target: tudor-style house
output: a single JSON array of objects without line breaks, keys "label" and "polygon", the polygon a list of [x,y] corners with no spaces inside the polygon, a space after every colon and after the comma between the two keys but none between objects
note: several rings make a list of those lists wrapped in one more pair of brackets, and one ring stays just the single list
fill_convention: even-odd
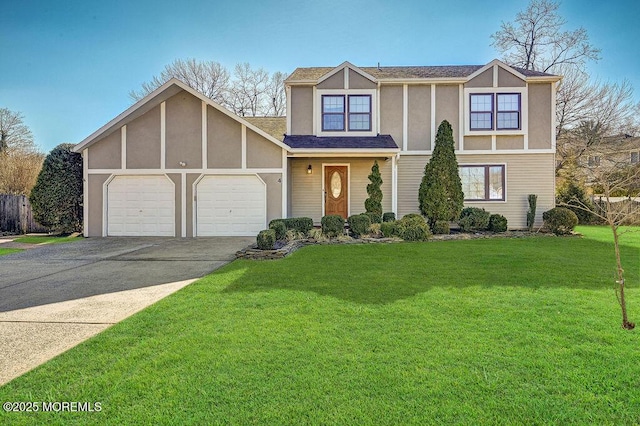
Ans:
[{"label": "tudor-style house", "polygon": [[79,143],[74,149],[84,155],[84,236],[180,236],[255,235],[274,218],[308,216],[318,224],[324,214],[350,215],[363,212],[369,172],[377,159],[382,176],[383,210],[395,212],[398,217],[418,211],[418,188],[432,151],[437,127],[444,119],[452,124],[466,206],[477,206],[507,217],[510,229],[526,227],[527,194],[538,194],[537,221],[541,222],[542,212],[554,207],[555,91],[559,76],[513,68],[496,60],[484,66],[358,67],[347,62],[335,68],[298,68],[286,79],[287,117],[263,118],[239,117],[178,80],[170,80]]}]

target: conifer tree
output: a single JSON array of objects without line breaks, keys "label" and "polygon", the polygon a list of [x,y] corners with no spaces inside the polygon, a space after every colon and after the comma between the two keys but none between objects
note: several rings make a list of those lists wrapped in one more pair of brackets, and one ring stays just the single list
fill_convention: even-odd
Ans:
[{"label": "conifer tree", "polygon": [[381,188],[383,181],[380,173],[379,166],[376,159],[371,169],[371,174],[367,177],[371,183],[367,185],[366,189],[369,196],[365,201],[365,206],[366,212],[371,214],[376,217],[374,218],[377,223],[381,222],[382,216],[382,204],[383,194]]},{"label": "conifer tree", "polygon": [[455,153],[455,145],[451,124],[445,120],[439,126],[436,137],[432,157],[425,167],[424,175],[419,190],[419,205],[421,213],[426,216],[431,227],[438,221],[453,221],[457,220],[463,207],[464,196],[458,170],[458,165]]}]

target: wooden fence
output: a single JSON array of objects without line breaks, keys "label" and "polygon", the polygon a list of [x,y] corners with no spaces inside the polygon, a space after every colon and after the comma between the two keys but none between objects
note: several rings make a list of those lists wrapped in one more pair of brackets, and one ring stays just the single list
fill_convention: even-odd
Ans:
[{"label": "wooden fence", "polygon": [[17,233],[48,232],[48,229],[36,222],[33,217],[32,208],[26,195],[0,195],[0,232]]}]

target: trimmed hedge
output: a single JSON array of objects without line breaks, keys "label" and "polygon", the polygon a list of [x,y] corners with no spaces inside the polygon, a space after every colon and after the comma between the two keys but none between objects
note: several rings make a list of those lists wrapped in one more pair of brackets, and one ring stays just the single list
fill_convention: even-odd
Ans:
[{"label": "trimmed hedge", "polygon": [[345,221],[343,217],[339,215],[327,215],[321,218],[321,225],[323,234],[328,237],[335,237],[343,234]]},{"label": "trimmed hedge", "polygon": [[445,235],[450,233],[450,226],[449,221],[439,220],[433,224],[432,232],[435,234],[443,234]]},{"label": "trimmed hedge", "polygon": [[545,227],[555,234],[558,235],[563,235],[570,234],[578,223],[578,218],[574,212],[564,207],[556,207],[543,213],[543,218]]},{"label": "trimmed hedge", "polygon": [[417,214],[408,214],[401,219],[395,222],[396,228],[396,234],[405,241],[425,241],[432,235],[426,222],[422,216]]},{"label": "trimmed hedge", "polygon": [[348,218],[348,221],[351,232],[356,236],[361,236],[368,233],[372,222],[368,213],[362,213],[364,214],[353,215]]},{"label": "trimmed hedge", "polygon": [[490,213],[484,209],[473,207],[467,207],[462,210],[458,223],[462,231],[467,232],[475,230],[485,230],[488,228],[489,224]]},{"label": "trimmed hedge", "polygon": [[259,249],[264,250],[273,250],[275,245],[276,239],[276,231],[273,229],[269,229],[265,230],[261,230],[257,236],[257,245]]},{"label": "trimmed hedge", "polygon": [[269,225],[269,229],[273,229],[275,232],[276,240],[281,240],[285,239],[287,230],[285,223],[281,220],[272,220]]},{"label": "trimmed hedge", "polygon": [[507,219],[503,216],[499,214],[492,214],[489,219],[488,230],[492,232],[507,232]]},{"label": "trimmed hedge", "polygon": [[392,222],[396,220],[396,216],[394,212],[386,212],[383,214],[382,221],[385,222]]},{"label": "trimmed hedge", "polygon": [[396,235],[396,221],[384,221],[381,225],[380,229],[383,236],[383,237],[388,238],[392,237]]},{"label": "trimmed hedge", "polygon": [[285,224],[287,230],[294,230],[306,235],[313,227],[313,220],[308,217],[298,217],[294,218],[289,218],[275,219],[270,222],[269,226],[271,229],[271,225],[276,222],[281,222]]}]

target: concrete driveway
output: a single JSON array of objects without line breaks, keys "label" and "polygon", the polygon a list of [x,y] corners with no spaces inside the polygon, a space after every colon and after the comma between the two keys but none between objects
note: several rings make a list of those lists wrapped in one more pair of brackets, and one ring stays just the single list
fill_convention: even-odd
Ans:
[{"label": "concrete driveway", "polygon": [[203,276],[234,259],[234,252],[256,241],[250,237],[217,237],[193,239],[124,237],[120,238],[91,238],[72,243],[42,246],[22,252],[0,257],[0,385],[5,383]]}]

